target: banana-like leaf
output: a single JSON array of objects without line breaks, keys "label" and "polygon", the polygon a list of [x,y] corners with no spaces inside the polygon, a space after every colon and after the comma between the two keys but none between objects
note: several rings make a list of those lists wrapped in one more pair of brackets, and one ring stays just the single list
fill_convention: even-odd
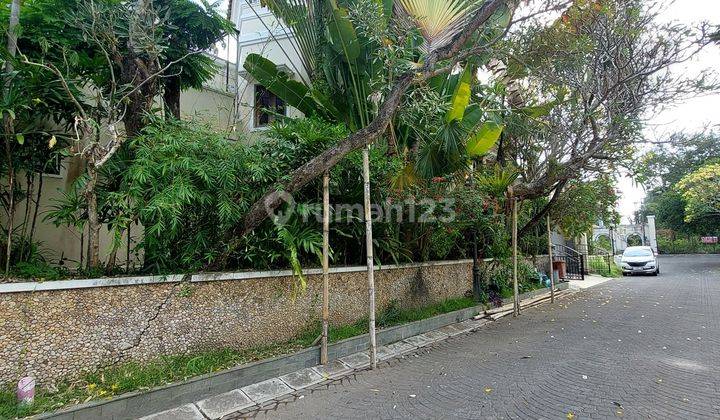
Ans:
[{"label": "banana-like leaf", "polygon": [[473,78],[473,70],[472,66],[466,66],[459,81],[456,86],[451,102],[451,107],[446,116],[446,122],[450,122],[456,120],[461,121],[470,102],[471,95],[472,91],[471,86]]},{"label": "banana-like leaf", "polygon": [[313,88],[310,91],[310,92],[314,100],[336,121],[341,122],[346,122],[347,114],[340,111],[332,101],[324,94],[317,89]]},{"label": "banana-like leaf", "polygon": [[332,47],[342,55],[348,63],[353,64],[360,54],[361,50],[355,29],[347,16],[347,9],[339,8],[332,2],[332,6],[331,15],[328,24],[328,30],[330,35]]},{"label": "banana-like leaf", "polygon": [[467,153],[472,157],[477,157],[486,154],[497,142],[504,129],[504,125],[499,124],[496,122],[491,120],[482,124],[477,132],[468,139],[467,146]]},{"label": "banana-like leaf", "polygon": [[462,122],[463,127],[465,128],[467,132],[473,132],[483,117],[484,113],[482,109],[476,104],[472,104],[466,108]]},{"label": "banana-like leaf", "polygon": [[307,86],[297,81],[289,79],[286,73],[279,71],[276,65],[271,61],[255,53],[249,54],[243,66],[254,78],[271,92],[276,95],[290,105],[296,108],[308,116],[314,115],[317,109],[315,100],[313,99]]}]

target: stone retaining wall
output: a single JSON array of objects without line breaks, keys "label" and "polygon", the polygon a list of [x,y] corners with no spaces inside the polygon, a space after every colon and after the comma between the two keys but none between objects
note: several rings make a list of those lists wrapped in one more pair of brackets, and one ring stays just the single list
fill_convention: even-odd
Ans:
[{"label": "stone retaining wall", "polygon": [[[296,281],[286,272],[250,273],[227,273],[219,275],[173,276],[165,278],[113,279],[82,280],[36,284],[0,284],[0,385],[11,383],[26,375],[34,377],[40,385],[51,385],[59,380],[73,378],[116,362],[153,360],[159,356],[223,348],[244,349],[291,339],[321,317],[322,275],[311,269],[306,292],[295,290]],[[421,306],[464,295],[471,287],[471,261],[459,261],[382,267],[375,274],[378,311],[394,302],[403,307]],[[334,269],[331,274],[330,309],[331,322],[337,324],[353,323],[367,314],[367,282],[364,267]]]}]

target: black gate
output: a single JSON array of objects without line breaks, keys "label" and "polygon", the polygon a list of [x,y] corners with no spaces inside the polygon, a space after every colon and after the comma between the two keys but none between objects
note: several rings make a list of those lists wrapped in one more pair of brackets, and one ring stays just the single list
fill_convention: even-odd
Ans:
[{"label": "black gate", "polygon": [[584,255],[569,247],[562,245],[553,245],[553,270],[558,272],[560,279],[565,280],[584,280],[585,270],[585,259]]}]

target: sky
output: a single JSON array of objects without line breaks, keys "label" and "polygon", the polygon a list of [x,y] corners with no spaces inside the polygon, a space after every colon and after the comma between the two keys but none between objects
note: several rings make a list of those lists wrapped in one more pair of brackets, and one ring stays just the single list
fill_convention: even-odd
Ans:
[{"label": "sky", "polygon": [[[657,115],[648,116],[649,122],[645,132],[646,138],[650,140],[661,140],[670,133],[678,131],[701,131],[706,127],[720,125],[720,118],[718,114],[720,107],[720,93],[691,99],[668,109]],[[720,0],[676,0],[663,12],[662,19],[669,21],[677,21],[688,24],[697,24],[706,20],[715,25],[720,25]],[[639,208],[645,193],[642,187],[634,184],[631,178],[621,176],[618,188],[621,194],[618,210],[621,214],[623,223],[628,222],[628,218]],[[720,70],[720,46],[709,46],[691,62],[672,69],[676,72],[685,72],[689,74],[695,74],[706,68],[712,68]]]}]

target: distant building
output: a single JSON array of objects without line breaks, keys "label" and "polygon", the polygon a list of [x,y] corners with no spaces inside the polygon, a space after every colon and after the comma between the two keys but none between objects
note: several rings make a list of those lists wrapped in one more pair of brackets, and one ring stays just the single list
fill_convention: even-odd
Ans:
[{"label": "distant building", "polygon": [[635,244],[639,245],[650,246],[656,254],[658,251],[658,247],[656,234],[655,215],[648,215],[645,223],[635,224],[626,224],[610,226],[604,226],[602,223],[593,229],[593,242],[597,242],[603,237],[608,239],[613,249],[609,249],[605,251],[613,251],[617,254],[621,253],[629,246]]}]

